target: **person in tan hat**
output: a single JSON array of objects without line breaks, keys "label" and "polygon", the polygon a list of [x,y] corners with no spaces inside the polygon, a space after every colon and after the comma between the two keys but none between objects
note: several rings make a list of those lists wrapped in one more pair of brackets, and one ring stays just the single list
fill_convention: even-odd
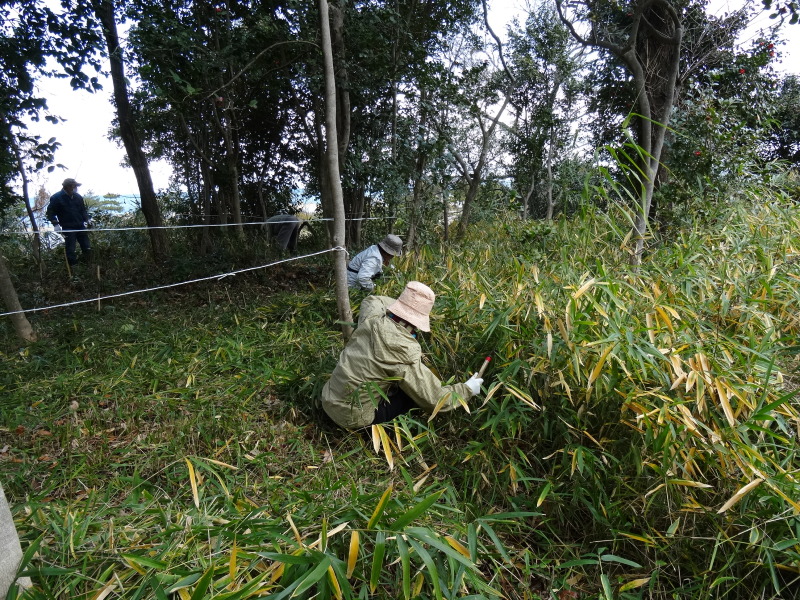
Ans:
[{"label": "person in tan hat", "polygon": [[346,429],[357,429],[388,421],[415,408],[431,413],[441,400],[446,399],[440,412],[448,411],[459,405],[459,398],[467,399],[479,393],[483,381],[476,373],[465,383],[445,385],[423,364],[421,348],[416,339],[417,331],[430,332],[429,315],[434,304],[435,294],[429,287],[417,281],[410,281],[396,300],[385,296],[369,296],[362,301],[357,328],[342,353],[329,381],[324,386],[321,397],[322,409],[336,424]]},{"label": "person in tan hat", "polygon": [[375,288],[374,280],[382,274],[382,270],[385,265],[389,265],[392,257],[402,255],[402,239],[394,234],[390,234],[376,244],[369,247],[358,254],[348,263],[347,270],[348,286],[362,289],[371,293]]},{"label": "person in tan hat", "polygon": [[62,190],[51,196],[46,213],[46,217],[53,225],[56,232],[61,232],[65,240],[65,248],[68,262],[71,267],[77,264],[76,243],[80,245],[83,259],[87,263],[91,261],[91,246],[88,234],[84,231],[87,227],[91,227],[91,220],[86,208],[83,198],[77,191],[77,187],[82,185],[72,178],[66,178],[62,184]]}]

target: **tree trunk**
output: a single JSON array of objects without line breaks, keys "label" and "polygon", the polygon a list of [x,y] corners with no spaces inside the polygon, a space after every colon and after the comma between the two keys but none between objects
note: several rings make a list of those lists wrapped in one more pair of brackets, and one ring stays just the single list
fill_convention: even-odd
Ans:
[{"label": "tree trunk", "polygon": [[28,343],[36,341],[37,337],[32,327],[23,312],[16,312],[22,310],[4,256],[0,253],[0,294],[7,311],[15,313],[10,316],[12,326],[17,336],[24,342]]},{"label": "tree trunk", "polygon": [[548,148],[548,152],[546,161],[547,184],[546,188],[547,198],[547,206],[546,221],[551,222],[553,218],[554,209],[553,182],[552,164],[553,158],[553,149],[555,144],[554,133],[554,127],[551,123]]},{"label": "tree trunk", "polygon": [[116,26],[113,0],[93,0],[93,6],[96,17],[101,23],[108,50],[111,74],[120,132],[129,160],[137,181],[141,199],[142,211],[148,226],[155,261],[163,261],[169,258],[169,241],[164,229],[155,229],[163,226],[163,220],[156,198],[146,156],[143,151],[131,111],[124,69],[124,63]]},{"label": "tree trunk", "polygon": [[33,232],[32,251],[36,262],[39,267],[41,276],[41,242],[39,230],[32,207],[30,203],[28,181],[21,154],[12,134],[11,139],[12,149],[15,155],[18,167],[18,171],[22,181],[22,191],[27,213],[31,224],[31,228]]},{"label": "tree trunk", "polygon": [[337,303],[339,318],[342,323],[342,333],[346,342],[352,334],[351,323],[353,319],[350,303],[346,271],[346,253],[344,249],[345,225],[345,213],[339,169],[339,161],[336,106],[336,91],[327,0],[319,0],[321,25],[321,38],[324,61],[325,89],[325,122],[327,149],[326,156],[327,170],[334,213],[334,233],[331,245],[342,248],[335,253],[334,267]]},{"label": "tree trunk", "polygon": [[489,128],[484,131],[481,149],[478,161],[473,171],[468,178],[469,188],[465,199],[458,230],[458,236],[461,237],[465,234],[468,227],[473,204],[478,194],[482,180],[482,172],[489,152],[491,140],[500,118],[509,102],[510,98],[507,94],[502,105],[493,119]]}]

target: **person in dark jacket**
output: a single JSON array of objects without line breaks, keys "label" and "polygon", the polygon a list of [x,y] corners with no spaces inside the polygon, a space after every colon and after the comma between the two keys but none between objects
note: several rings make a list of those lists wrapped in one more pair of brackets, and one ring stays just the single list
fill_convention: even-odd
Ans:
[{"label": "person in dark jacket", "polygon": [[68,262],[71,267],[77,264],[76,243],[80,245],[83,259],[88,263],[91,258],[91,246],[88,234],[84,231],[87,227],[91,227],[91,221],[82,196],[77,193],[77,187],[82,185],[72,178],[66,178],[62,184],[62,190],[51,196],[45,217],[53,224],[56,232],[61,232],[65,240],[65,248]]},{"label": "person in dark jacket", "polygon": [[282,252],[288,250],[293,255],[297,254],[299,235],[303,227],[308,227],[308,223],[295,216],[281,213],[267,219],[267,230],[270,243]]}]

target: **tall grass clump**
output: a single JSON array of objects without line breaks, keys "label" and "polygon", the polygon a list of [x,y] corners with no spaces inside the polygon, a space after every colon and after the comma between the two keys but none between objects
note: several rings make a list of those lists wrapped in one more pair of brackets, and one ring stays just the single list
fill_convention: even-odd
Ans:
[{"label": "tall grass clump", "polygon": [[626,216],[612,202],[604,212],[585,206],[571,217],[544,224],[505,217],[479,224],[466,239],[443,248],[428,246],[398,261],[397,270],[379,283],[379,293],[396,296],[410,278],[424,281],[438,294],[430,334],[420,339],[430,365],[445,379],[462,382],[491,354],[483,392],[465,411],[402,418],[363,434],[339,431],[324,422],[313,405],[342,348],[330,278],[313,268],[282,264],[269,278],[244,276],[141,299],[31,317],[42,341],[20,350],[4,329],[0,357],[0,469],[26,551],[24,571],[35,579],[27,598],[575,598],[787,598],[797,596],[800,555],[797,365],[800,287],[800,209],[772,196],[721,207],[653,239],[642,265],[632,268]]},{"label": "tall grass clump", "polygon": [[439,318],[429,349],[446,368],[474,368],[481,357],[490,353],[497,358],[484,403],[469,418],[470,438],[461,451],[463,488],[500,504],[543,512],[540,525],[525,538],[535,555],[558,564],[555,571],[625,596],[685,594],[692,597],[787,597],[800,590],[800,494],[797,439],[800,428],[795,378],[800,290],[800,212],[795,205],[769,200],[753,204],[739,204],[721,209],[703,223],[687,223],[675,238],[659,242],[639,268],[629,268],[626,230],[615,226],[608,213],[592,212],[551,224],[497,223],[449,254],[445,264],[432,255],[428,263],[416,265],[416,276],[431,279],[440,293]]}]

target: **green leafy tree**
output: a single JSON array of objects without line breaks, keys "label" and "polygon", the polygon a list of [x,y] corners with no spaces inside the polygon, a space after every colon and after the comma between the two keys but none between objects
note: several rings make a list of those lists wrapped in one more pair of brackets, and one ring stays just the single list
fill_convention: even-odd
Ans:
[{"label": "green leafy tree", "polygon": [[[631,3],[619,4],[608,2],[579,1],[571,3],[555,0],[560,17],[575,39],[585,46],[610,54],[616,59],[620,68],[630,79],[623,84],[632,89],[636,107],[631,120],[636,148],[631,167],[634,173],[636,201],[633,231],[635,240],[632,262],[640,262],[650,215],[651,205],[665,137],[675,101],[684,28],[682,14],[673,4],[666,0],[635,0]],[[624,81],[625,75],[621,72],[620,81]]]},{"label": "green leafy tree", "polygon": [[524,26],[513,28],[509,33],[509,68],[514,74],[515,82],[511,94],[511,104],[514,114],[513,125],[507,130],[505,146],[511,157],[509,171],[522,198],[523,217],[527,217],[530,208],[540,196],[544,198],[544,205],[540,211],[548,220],[552,219],[555,208],[554,179],[558,177],[558,165],[568,158],[570,142],[575,139],[569,129],[574,122],[579,98],[579,71],[583,61],[582,54],[552,6],[541,4],[529,13]]}]

